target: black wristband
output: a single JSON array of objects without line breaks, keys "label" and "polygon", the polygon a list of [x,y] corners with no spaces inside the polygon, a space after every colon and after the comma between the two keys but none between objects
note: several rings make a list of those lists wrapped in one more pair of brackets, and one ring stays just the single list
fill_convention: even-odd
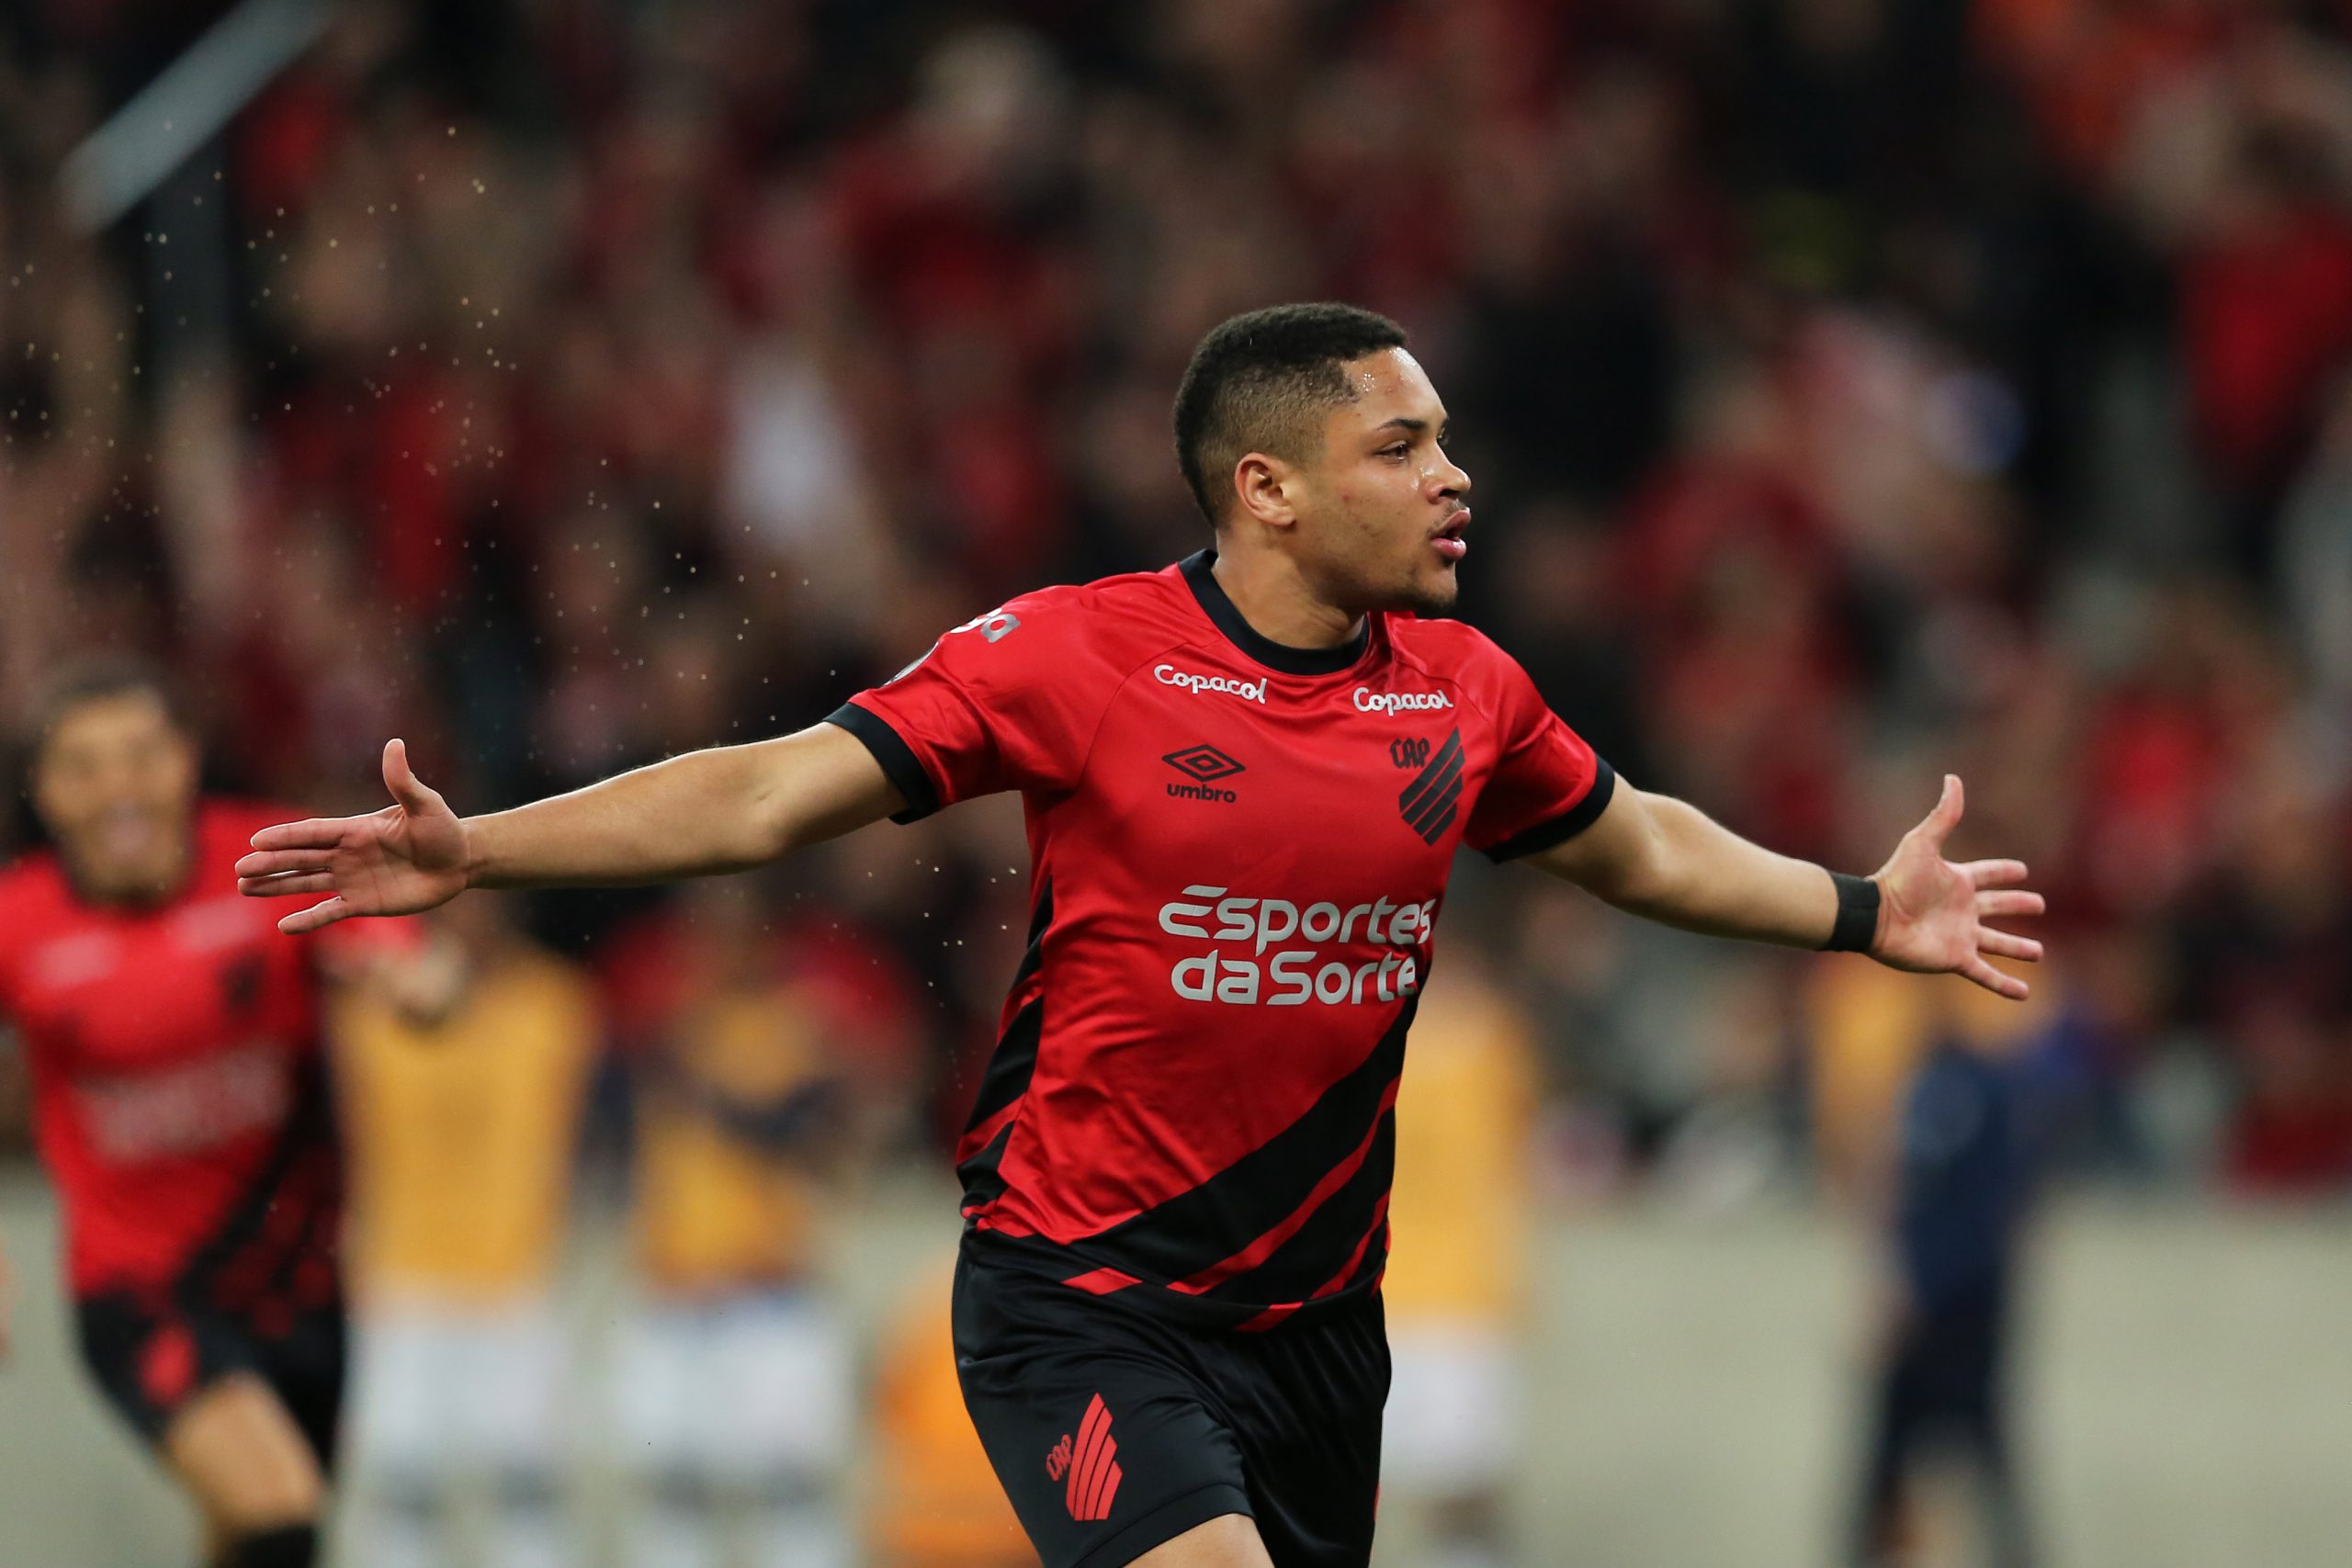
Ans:
[{"label": "black wristband", "polygon": [[1821,950],[1830,952],[1869,952],[1876,933],[1881,900],[1880,886],[1871,878],[1832,872],[1830,875],[1838,892],[1838,908],[1833,930]]}]

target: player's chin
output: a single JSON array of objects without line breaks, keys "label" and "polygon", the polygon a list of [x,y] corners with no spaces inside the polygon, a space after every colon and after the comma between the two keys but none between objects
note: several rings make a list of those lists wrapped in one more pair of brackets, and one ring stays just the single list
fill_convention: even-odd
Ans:
[{"label": "player's chin", "polygon": [[1449,560],[1417,572],[1405,594],[1401,607],[1424,616],[1443,615],[1453,609],[1459,596],[1459,586],[1455,565]]}]

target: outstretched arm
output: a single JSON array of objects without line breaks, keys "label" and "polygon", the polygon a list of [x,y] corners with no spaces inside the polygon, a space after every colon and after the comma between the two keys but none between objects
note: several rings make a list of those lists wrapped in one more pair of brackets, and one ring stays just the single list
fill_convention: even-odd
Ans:
[{"label": "outstretched arm", "polygon": [[[1694,931],[1817,949],[1828,944],[1839,913],[1838,888],[1823,868],[1762,849],[1723,828],[1682,801],[1634,789],[1623,784],[1590,828],[1529,861],[1631,912]],[[1866,951],[1891,967],[1923,973],[1954,972],[2004,997],[2022,1000],[2029,993],[2028,983],[1992,965],[1989,956],[2039,962],[2041,943],[1991,928],[1987,920],[2042,913],[2042,896],[2021,888],[2027,867],[2013,859],[1954,863],[1942,859],[1942,845],[1962,815],[1961,781],[1949,774],[1936,808],[1903,839],[1886,863],[1870,878],[1880,902]]]},{"label": "outstretched arm", "polygon": [[400,915],[434,908],[469,888],[632,885],[746,870],[800,847],[850,831],[901,809],[905,803],[864,743],[829,723],[773,740],[690,752],[572,792],[499,813],[461,819],[412,773],[401,740],[387,743],[383,779],[396,804],[370,815],[285,824],[262,830],[236,868],[242,893],[255,897],[329,896],[277,923],[287,932],[311,931],[354,915]]}]

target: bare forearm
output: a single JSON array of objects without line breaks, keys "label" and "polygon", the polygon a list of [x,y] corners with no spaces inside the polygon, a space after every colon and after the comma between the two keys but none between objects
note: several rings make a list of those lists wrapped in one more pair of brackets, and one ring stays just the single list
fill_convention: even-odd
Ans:
[{"label": "bare forearm", "polygon": [[[765,863],[810,838],[829,836],[786,795],[797,783],[787,752],[801,737],[695,751],[522,807],[466,819],[469,883],[476,886],[622,886],[741,871]],[[857,824],[844,820],[833,832]]]},{"label": "bare forearm", "polygon": [[1827,939],[1838,916],[1838,896],[1830,877],[1817,865],[1772,852],[1734,834],[1686,803],[1664,795],[1644,795],[1624,852],[1582,866],[1574,877],[1590,891],[1627,911],[1692,931],[1816,949]]}]

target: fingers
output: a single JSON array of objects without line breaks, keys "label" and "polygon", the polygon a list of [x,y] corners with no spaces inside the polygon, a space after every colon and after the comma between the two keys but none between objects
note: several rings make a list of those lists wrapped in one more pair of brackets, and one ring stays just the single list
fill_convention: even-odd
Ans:
[{"label": "fingers", "polygon": [[277,929],[288,934],[303,934],[322,929],[356,913],[339,897],[328,899],[311,908],[282,919],[277,923]]},{"label": "fingers", "polygon": [[1983,927],[1978,934],[1978,948],[1981,953],[2032,963],[2039,963],[2043,955],[2042,944],[2037,941]]},{"label": "fingers", "polygon": [[441,796],[417,779],[409,763],[403,739],[394,739],[387,742],[383,756],[383,778],[387,788],[402,808],[414,816],[446,809]]},{"label": "fingers", "polygon": [[240,880],[267,877],[291,872],[307,872],[325,869],[331,863],[331,852],[322,850],[301,849],[257,852],[240,858],[233,869]]},{"label": "fingers", "polygon": [[1975,901],[1976,913],[1980,920],[2038,916],[2045,913],[2046,904],[2042,895],[2025,891],[1979,892]]},{"label": "fingers", "polygon": [[2027,982],[1996,968],[1980,956],[1973,956],[1958,972],[1967,979],[2007,999],[2024,1000],[2030,995],[2030,988]]},{"label": "fingers", "polygon": [[275,851],[329,848],[340,841],[345,823],[335,819],[309,819],[266,828],[254,834],[248,842],[255,851]]},{"label": "fingers", "polygon": [[326,872],[291,873],[277,876],[262,878],[239,878],[239,892],[248,897],[277,897],[313,894],[336,891],[337,880],[333,874]]},{"label": "fingers", "polygon": [[2028,875],[2028,869],[2024,863],[2010,858],[1969,862],[1957,868],[1978,888],[2013,887],[2022,883]]},{"label": "fingers", "polygon": [[1957,775],[1948,774],[1944,777],[1942,794],[1936,807],[1922,822],[1917,829],[1928,848],[1939,852],[1944,841],[1962,818],[1964,804],[1962,785]]}]

